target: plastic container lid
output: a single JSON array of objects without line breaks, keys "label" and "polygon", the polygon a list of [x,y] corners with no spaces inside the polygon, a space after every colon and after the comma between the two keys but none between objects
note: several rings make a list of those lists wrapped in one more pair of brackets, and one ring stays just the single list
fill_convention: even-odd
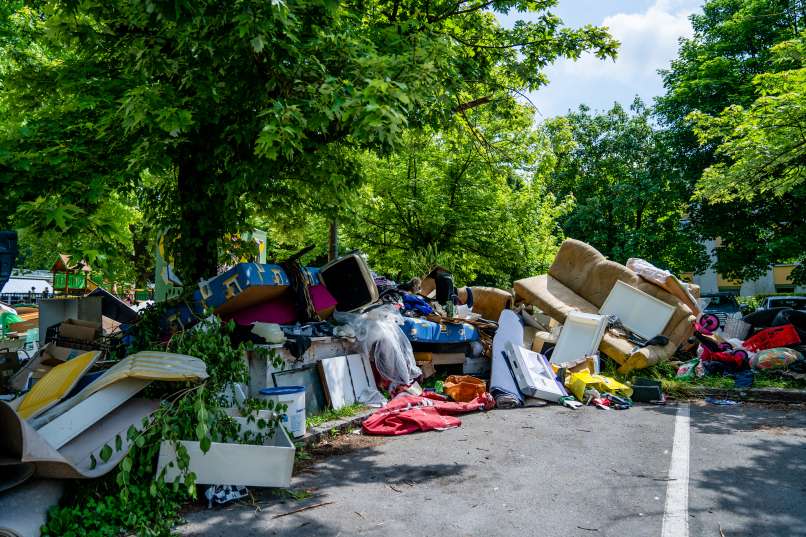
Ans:
[{"label": "plastic container lid", "polygon": [[293,394],[302,392],[306,391],[304,386],[286,386],[284,387],[279,387],[265,388],[260,390],[260,395],[267,395],[272,396]]}]

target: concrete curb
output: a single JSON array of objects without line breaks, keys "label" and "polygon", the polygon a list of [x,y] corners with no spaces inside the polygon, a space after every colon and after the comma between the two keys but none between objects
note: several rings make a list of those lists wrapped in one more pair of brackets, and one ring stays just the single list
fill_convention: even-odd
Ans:
[{"label": "concrete curb", "polygon": [[334,432],[339,433],[345,433],[361,425],[376,409],[371,408],[350,417],[331,421],[309,429],[304,436],[295,441],[303,443],[305,447],[310,447],[319,443]]},{"label": "concrete curb", "polygon": [[774,388],[725,389],[702,387],[696,387],[691,389],[687,392],[690,397],[696,397],[700,398],[711,397],[725,399],[772,403],[806,403],[806,390]]}]

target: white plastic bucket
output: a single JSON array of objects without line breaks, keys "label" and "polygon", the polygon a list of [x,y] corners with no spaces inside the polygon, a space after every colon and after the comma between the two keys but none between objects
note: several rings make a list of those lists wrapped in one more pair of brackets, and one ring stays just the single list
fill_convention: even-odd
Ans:
[{"label": "white plastic bucket", "polygon": [[261,398],[266,399],[273,400],[276,404],[281,403],[287,405],[286,413],[282,418],[285,426],[294,437],[300,437],[304,435],[306,430],[305,393],[305,386],[286,386],[282,387],[265,388],[260,390]]}]

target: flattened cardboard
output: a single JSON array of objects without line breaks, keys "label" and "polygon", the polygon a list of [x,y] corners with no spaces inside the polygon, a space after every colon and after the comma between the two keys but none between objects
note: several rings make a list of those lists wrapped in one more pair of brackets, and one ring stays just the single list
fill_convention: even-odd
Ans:
[{"label": "flattened cardboard", "polygon": [[101,323],[97,323],[93,322],[74,319],[67,319],[60,324],[59,329],[59,336],[67,338],[90,342],[94,341],[97,337],[101,328]]}]

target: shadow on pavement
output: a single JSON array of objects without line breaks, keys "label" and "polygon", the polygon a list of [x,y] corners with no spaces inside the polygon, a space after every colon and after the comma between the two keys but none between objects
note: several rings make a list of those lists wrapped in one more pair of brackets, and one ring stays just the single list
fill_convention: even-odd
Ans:
[{"label": "shadow on pavement", "polygon": [[[256,500],[256,506],[241,504],[209,510],[199,510],[187,516],[189,524],[178,528],[181,534],[189,536],[200,535],[207,537],[241,535],[299,536],[304,535],[333,536],[344,532],[337,522],[332,525],[324,522],[334,518],[327,513],[342,509],[337,503],[327,505],[277,518],[275,516],[329,501],[329,495],[340,488],[361,483],[375,483],[387,486],[394,494],[412,486],[440,479],[444,480],[457,479],[467,466],[462,464],[424,464],[419,461],[397,461],[391,464],[377,462],[378,445],[395,439],[358,436],[354,438],[362,447],[355,448],[348,445],[324,446],[313,450],[315,458],[324,457],[296,470],[290,494],[278,489],[249,488]],[[303,494],[305,499],[294,499],[291,494]],[[362,513],[353,513],[357,517],[363,517]]]},{"label": "shadow on pavement", "polygon": [[689,509],[693,535],[720,535],[720,529],[728,536],[806,536],[806,506],[802,500],[806,495],[806,413],[801,405],[770,406],[744,403],[734,406],[719,406],[703,402],[691,402],[691,457]]}]

